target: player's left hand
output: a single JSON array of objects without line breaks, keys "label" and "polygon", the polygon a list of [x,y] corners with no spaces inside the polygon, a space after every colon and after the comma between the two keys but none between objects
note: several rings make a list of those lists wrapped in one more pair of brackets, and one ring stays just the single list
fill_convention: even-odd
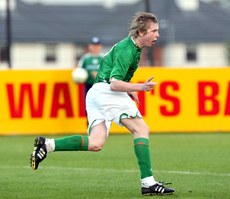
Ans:
[{"label": "player's left hand", "polygon": [[128,94],[138,105],[139,103],[139,99],[136,93],[137,92],[128,92]]}]

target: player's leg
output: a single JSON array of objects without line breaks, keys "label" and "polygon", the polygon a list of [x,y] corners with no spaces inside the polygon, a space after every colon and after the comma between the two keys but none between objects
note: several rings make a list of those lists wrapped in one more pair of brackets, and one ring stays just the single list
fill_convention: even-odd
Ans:
[{"label": "player's leg", "polygon": [[88,138],[89,142],[88,149],[90,151],[100,151],[103,147],[105,143],[107,136],[107,128],[105,124],[105,122],[102,122],[92,127],[89,133],[90,133],[90,134]]},{"label": "player's leg", "polygon": [[152,176],[153,176],[151,163],[149,151],[149,145],[148,141],[149,135],[149,129],[147,125],[144,123],[142,118],[128,119],[129,118],[125,119],[122,119],[121,122],[133,135],[134,137],[134,147],[135,153],[137,157],[141,175],[141,179],[150,178],[149,181],[150,181],[149,184],[153,184],[156,183],[156,182]]},{"label": "player's leg", "polygon": [[32,154],[31,155],[31,166],[33,170],[37,169],[40,162],[44,160],[46,157],[48,152],[61,151],[100,151],[103,147],[104,144],[107,137],[107,129],[104,121],[92,127],[89,136],[83,135],[79,135],[67,136],[62,138],[52,139],[46,139],[43,137],[38,137],[35,139],[34,150]]},{"label": "player's leg", "polygon": [[141,176],[142,195],[165,194],[170,194],[174,192],[174,189],[164,187],[164,185],[160,183],[155,181],[152,170],[150,154],[149,147],[149,128],[142,118],[137,117],[133,119],[122,119],[121,122],[133,135],[134,137],[134,148],[135,154],[137,158]]},{"label": "player's leg", "polygon": [[[55,139],[54,140],[54,144],[53,151],[93,151],[97,151],[101,150],[103,146],[107,136],[105,123],[103,121],[95,126],[92,127],[90,131],[90,135],[89,136],[85,135],[75,135],[61,138]],[[48,151],[48,152],[52,152],[52,151]],[[47,144],[48,146],[48,141]]]}]

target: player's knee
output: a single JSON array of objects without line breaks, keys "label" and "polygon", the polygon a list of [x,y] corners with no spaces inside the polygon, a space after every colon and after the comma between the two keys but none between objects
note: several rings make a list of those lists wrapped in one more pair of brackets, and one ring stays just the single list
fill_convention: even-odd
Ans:
[{"label": "player's knee", "polygon": [[150,129],[146,124],[145,126],[141,126],[143,127],[137,129],[135,133],[138,137],[148,137],[149,135]]},{"label": "player's knee", "polygon": [[149,126],[145,124],[145,125],[142,126],[142,129],[143,131],[148,133],[150,130]]}]

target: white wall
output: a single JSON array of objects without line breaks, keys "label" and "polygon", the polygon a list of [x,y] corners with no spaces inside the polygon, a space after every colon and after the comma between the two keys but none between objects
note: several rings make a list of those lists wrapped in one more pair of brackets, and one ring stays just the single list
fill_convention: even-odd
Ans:
[{"label": "white wall", "polygon": [[76,62],[76,54],[78,50],[75,45],[71,44],[60,44],[56,45],[56,54],[57,58],[56,62],[52,62],[50,63],[45,61],[46,48],[46,44],[21,44],[17,43],[13,45],[12,52],[12,64],[13,68],[18,69],[33,69],[48,68],[46,69],[55,68],[72,68],[75,66]]},{"label": "white wall", "polygon": [[43,48],[42,44],[27,44],[23,43],[25,44],[14,44],[12,48],[11,54],[12,64],[13,68],[17,68],[29,69],[33,69],[37,68],[42,67],[43,63]]},{"label": "white wall", "polygon": [[[28,44],[24,43],[22,44],[18,43],[14,43],[12,50],[12,64],[13,68],[18,69],[38,69],[69,68],[73,68],[76,64],[76,56],[81,55],[82,51],[82,47],[67,43],[59,44],[56,45],[56,51],[57,59],[55,63],[48,63],[45,61],[46,45],[41,43],[42,44]],[[186,59],[186,45],[181,43],[177,44],[170,44],[166,46],[163,50],[163,65],[167,67],[223,67],[228,65],[225,47],[224,44],[200,44],[196,46],[197,50],[197,61],[189,62]],[[0,63],[0,69],[4,69],[8,67],[6,63]],[[103,50],[107,49],[105,46]]]},{"label": "white wall", "polygon": [[223,67],[228,65],[227,59],[226,56],[226,52],[224,44],[200,44],[196,45],[197,53],[197,59],[196,61],[188,62],[186,59],[186,45],[181,43],[179,44],[171,44],[167,45],[164,49],[164,65],[170,67]]},{"label": "white wall", "polygon": [[166,66],[170,67],[173,66],[183,66],[184,64],[184,45],[182,44],[168,44],[170,45],[166,45],[163,50],[164,51],[163,60],[163,65]]},{"label": "white wall", "polygon": [[203,44],[199,46],[199,52],[200,60],[199,64],[202,66],[215,66],[217,67],[226,66],[228,65],[227,56],[227,52],[225,46],[220,44]]}]

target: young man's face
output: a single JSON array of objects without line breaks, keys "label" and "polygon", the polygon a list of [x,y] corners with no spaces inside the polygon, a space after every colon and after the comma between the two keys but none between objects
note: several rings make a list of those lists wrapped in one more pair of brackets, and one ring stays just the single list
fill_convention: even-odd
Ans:
[{"label": "young man's face", "polygon": [[153,23],[153,22],[149,24],[149,28],[147,29],[147,33],[145,34],[140,33],[142,46],[147,46],[149,47],[153,46],[159,37],[159,27],[158,23]]}]

